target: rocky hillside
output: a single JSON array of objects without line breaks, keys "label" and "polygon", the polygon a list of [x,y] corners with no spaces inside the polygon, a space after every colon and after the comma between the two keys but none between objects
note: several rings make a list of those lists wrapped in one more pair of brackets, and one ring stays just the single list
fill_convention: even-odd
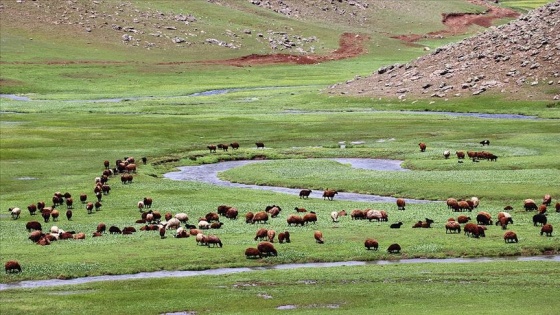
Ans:
[{"label": "rocky hillside", "polygon": [[358,95],[372,97],[393,97],[401,99],[412,97],[450,98],[493,93],[499,93],[515,99],[560,99],[560,0],[534,10],[507,24],[490,28],[485,32],[457,43],[438,48],[430,54],[406,64],[396,64],[382,67],[366,78],[359,78],[330,87],[329,93],[336,94]]}]

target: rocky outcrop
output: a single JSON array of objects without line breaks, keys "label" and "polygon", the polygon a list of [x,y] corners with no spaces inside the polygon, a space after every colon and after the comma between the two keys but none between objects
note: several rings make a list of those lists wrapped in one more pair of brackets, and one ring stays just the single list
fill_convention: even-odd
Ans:
[{"label": "rocky outcrop", "polygon": [[484,32],[450,45],[438,48],[430,54],[406,64],[396,64],[382,67],[366,78],[357,78],[351,81],[333,86],[329,89],[329,93],[401,98],[412,97],[426,97],[443,98],[458,97],[495,92],[527,97],[533,97],[544,90],[553,91],[553,95],[544,95],[555,100],[560,99],[560,0],[532,11],[507,24],[490,28]]}]

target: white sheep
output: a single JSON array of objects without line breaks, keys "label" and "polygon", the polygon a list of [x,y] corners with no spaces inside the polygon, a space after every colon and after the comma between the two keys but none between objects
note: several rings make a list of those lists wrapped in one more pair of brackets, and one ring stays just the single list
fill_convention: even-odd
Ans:
[{"label": "white sheep", "polygon": [[16,208],[9,208],[9,212],[11,212],[12,219],[16,220],[17,219],[18,219],[21,213],[21,209],[18,207],[14,207]]},{"label": "white sheep", "polygon": [[168,222],[167,220],[166,229],[177,229],[181,226],[181,222],[176,218],[171,218]]},{"label": "white sheep", "polygon": [[177,213],[175,216],[175,218],[179,220],[180,222],[185,223],[189,220],[189,219],[186,213]]},{"label": "white sheep", "polygon": [[330,215],[333,221],[334,222],[338,222],[338,216],[339,216],[337,211],[332,211]]},{"label": "white sheep", "polygon": [[201,229],[209,229],[210,227],[210,225],[208,221],[202,220],[198,222],[198,228]]}]

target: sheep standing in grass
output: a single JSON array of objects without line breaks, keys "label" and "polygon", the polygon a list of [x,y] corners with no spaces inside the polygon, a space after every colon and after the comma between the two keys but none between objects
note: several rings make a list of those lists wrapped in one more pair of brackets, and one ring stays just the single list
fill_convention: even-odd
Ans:
[{"label": "sheep standing in grass", "polygon": [[206,244],[210,247],[215,247],[217,246],[221,248],[223,247],[223,245],[220,239],[220,238],[215,235],[209,235],[206,239]]},{"label": "sheep standing in grass", "polygon": [[289,231],[285,231],[278,234],[278,240],[280,244],[285,243],[283,242],[289,243],[291,242],[290,238],[290,234]]},{"label": "sheep standing in grass", "polygon": [[9,208],[8,212],[9,211],[13,220],[17,220],[19,217],[21,213],[21,209],[17,207],[13,207],[15,208]]},{"label": "sheep standing in grass", "polygon": [[395,243],[389,246],[387,250],[389,252],[387,253],[392,253],[392,254],[396,253],[400,253],[401,249],[401,246],[399,244]]},{"label": "sheep standing in grass", "polygon": [[315,231],[314,233],[314,237],[317,243],[322,244],[324,243],[324,240],[323,235],[321,231]]},{"label": "sheep standing in grass", "polygon": [[406,203],[405,199],[401,198],[398,198],[396,201],[396,203],[399,211],[400,210],[405,210]]},{"label": "sheep standing in grass", "polygon": [[6,274],[11,273],[21,273],[22,271],[22,269],[19,263],[20,262],[18,262],[14,260],[10,260],[5,263],[5,270]]},{"label": "sheep standing in grass", "polygon": [[506,231],[504,235],[504,242],[507,243],[517,243],[518,241],[518,239],[516,233],[512,231]]},{"label": "sheep standing in grass", "polygon": [[256,248],[254,248],[250,247],[245,250],[245,254],[246,258],[251,259],[257,258],[261,258],[262,257],[260,251]]},{"label": "sheep standing in grass", "polygon": [[278,254],[273,244],[267,241],[262,241],[264,242],[259,243],[257,247],[258,251],[260,252],[261,256],[277,256]]},{"label": "sheep standing in grass", "polygon": [[460,224],[454,221],[448,221],[445,226],[446,230],[446,234],[448,233],[452,233],[456,232],[459,233],[461,232],[461,228]]},{"label": "sheep standing in grass", "polygon": [[553,226],[550,224],[544,224],[541,228],[540,235],[543,236],[543,234],[546,234],[546,236],[551,237],[552,235],[553,230]]},{"label": "sheep standing in grass", "polygon": [[391,224],[390,227],[390,228],[395,229],[399,229],[402,225],[403,223],[399,221],[399,222]]},{"label": "sheep standing in grass", "polygon": [[379,250],[378,249],[379,244],[377,240],[371,238],[367,238],[364,242],[364,246],[365,246],[367,250],[373,249],[375,251]]}]

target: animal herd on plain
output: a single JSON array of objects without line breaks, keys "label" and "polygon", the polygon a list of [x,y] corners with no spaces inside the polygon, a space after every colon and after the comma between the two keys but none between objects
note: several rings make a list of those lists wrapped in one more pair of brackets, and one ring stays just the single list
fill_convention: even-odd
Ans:
[{"label": "animal herd on plain", "polygon": [[[171,229],[173,238],[188,238],[193,236],[197,245],[220,248],[224,246],[223,241],[216,235],[206,232],[213,229],[219,229],[225,224],[220,218],[236,221],[241,213],[235,206],[219,205],[216,212],[209,212],[203,217],[198,218],[196,224],[189,224],[189,216],[185,213],[161,213],[157,210],[152,210],[153,201],[151,197],[145,197],[136,204],[141,216],[133,223],[142,225],[137,228],[132,224],[121,228],[111,225],[108,229],[106,223],[98,223],[91,237],[100,237],[108,233],[114,235],[129,235],[137,232],[154,231],[163,240]],[[473,221],[470,216],[460,215],[456,218],[450,217],[444,225],[446,234],[459,234],[462,230],[466,236],[474,238],[485,237],[485,231],[494,223],[506,231],[503,237],[505,243],[516,243],[520,240],[515,232],[508,230],[508,225],[515,223],[510,212],[514,207],[506,206],[504,211],[500,211],[494,221],[490,213],[480,210]],[[108,160],[104,160],[104,170],[101,176],[95,178],[95,185],[93,190],[94,200],[90,200],[86,193],[81,193],[79,199],[88,215],[102,210],[102,198],[109,198],[111,190],[108,180],[120,174],[122,186],[131,184],[137,171],[137,166],[132,156],[116,161],[112,169]],[[75,202],[70,193],[55,192],[52,197],[52,204],[48,207],[44,201],[40,201],[27,207],[30,217],[40,213],[44,223],[59,221],[61,207],[67,206],[65,214],[68,221],[73,220]],[[293,242],[288,229],[277,234],[275,230],[261,227],[256,230],[254,240],[259,242],[257,246],[247,248],[244,253],[247,258],[261,258],[279,255],[274,245],[276,238],[279,245]],[[62,240],[86,240],[86,232],[66,231],[53,224],[45,233],[41,224],[38,220],[30,220],[26,225],[29,240],[43,246]],[[551,237],[553,232],[553,226],[547,222],[547,209],[552,203],[552,197],[546,194],[539,206],[533,199],[524,199],[523,204],[524,211],[538,211],[533,217],[533,226],[541,226],[540,235]],[[316,223],[322,216],[313,211],[308,211],[302,207],[294,207],[295,212],[286,216],[286,227],[308,226]],[[279,217],[282,210],[280,206],[271,205],[260,211],[246,212],[244,216],[246,224],[265,224]],[[389,222],[389,216],[386,210],[366,209],[356,209],[349,211],[350,220],[365,220],[379,222]],[[473,211],[479,206],[480,200],[475,197],[468,199],[449,198],[446,202],[448,208],[455,212]],[[497,157],[485,151],[478,152],[468,151],[466,155],[474,160],[485,159],[496,161]],[[239,144],[235,142],[228,144],[211,145],[207,147],[212,153],[219,149],[226,151],[231,147],[234,151],[239,148]],[[5,273],[22,272],[21,266],[15,259],[5,263]],[[413,223],[412,228],[431,228],[435,222],[428,217]],[[341,218],[347,216],[346,210],[329,212],[332,223],[339,223]],[[364,245],[367,250],[378,250],[379,242],[373,238],[366,238]],[[324,200],[332,201],[339,191],[327,188],[321,193]],[[328,243],[322,231],[314,230],[313,238],[317,244]],[[13,207],[8,209],[13,220],[19,220],[22,214],[21,208]],[[402,250],[400,244],[392,243],[387,248],[387,253],[398,253]],[[312,193],[312,189],[302,189],[299,193],[299,198],[303,200],[308,199]],[[396,198],[397,210],[406,211],[406,201],[402,198]],[[400,229],[403,225],[402,220],[388,225],[392,229]],[[455,153],[460,160],[466,157],[461,150]],[[422,142],[419,145],[422,152],[426,152],[426,144]],[[256,142],[257,149],[264,149],[264,143]],[[555,211],[560,213],[560,201],[555,204]],[[480,141],[481,146],[490,145],[488,140]],[[448,150],[443,153],[446,160],[451,155]],[[141,161],[146,164],[147,160],[144,156]]]}]

